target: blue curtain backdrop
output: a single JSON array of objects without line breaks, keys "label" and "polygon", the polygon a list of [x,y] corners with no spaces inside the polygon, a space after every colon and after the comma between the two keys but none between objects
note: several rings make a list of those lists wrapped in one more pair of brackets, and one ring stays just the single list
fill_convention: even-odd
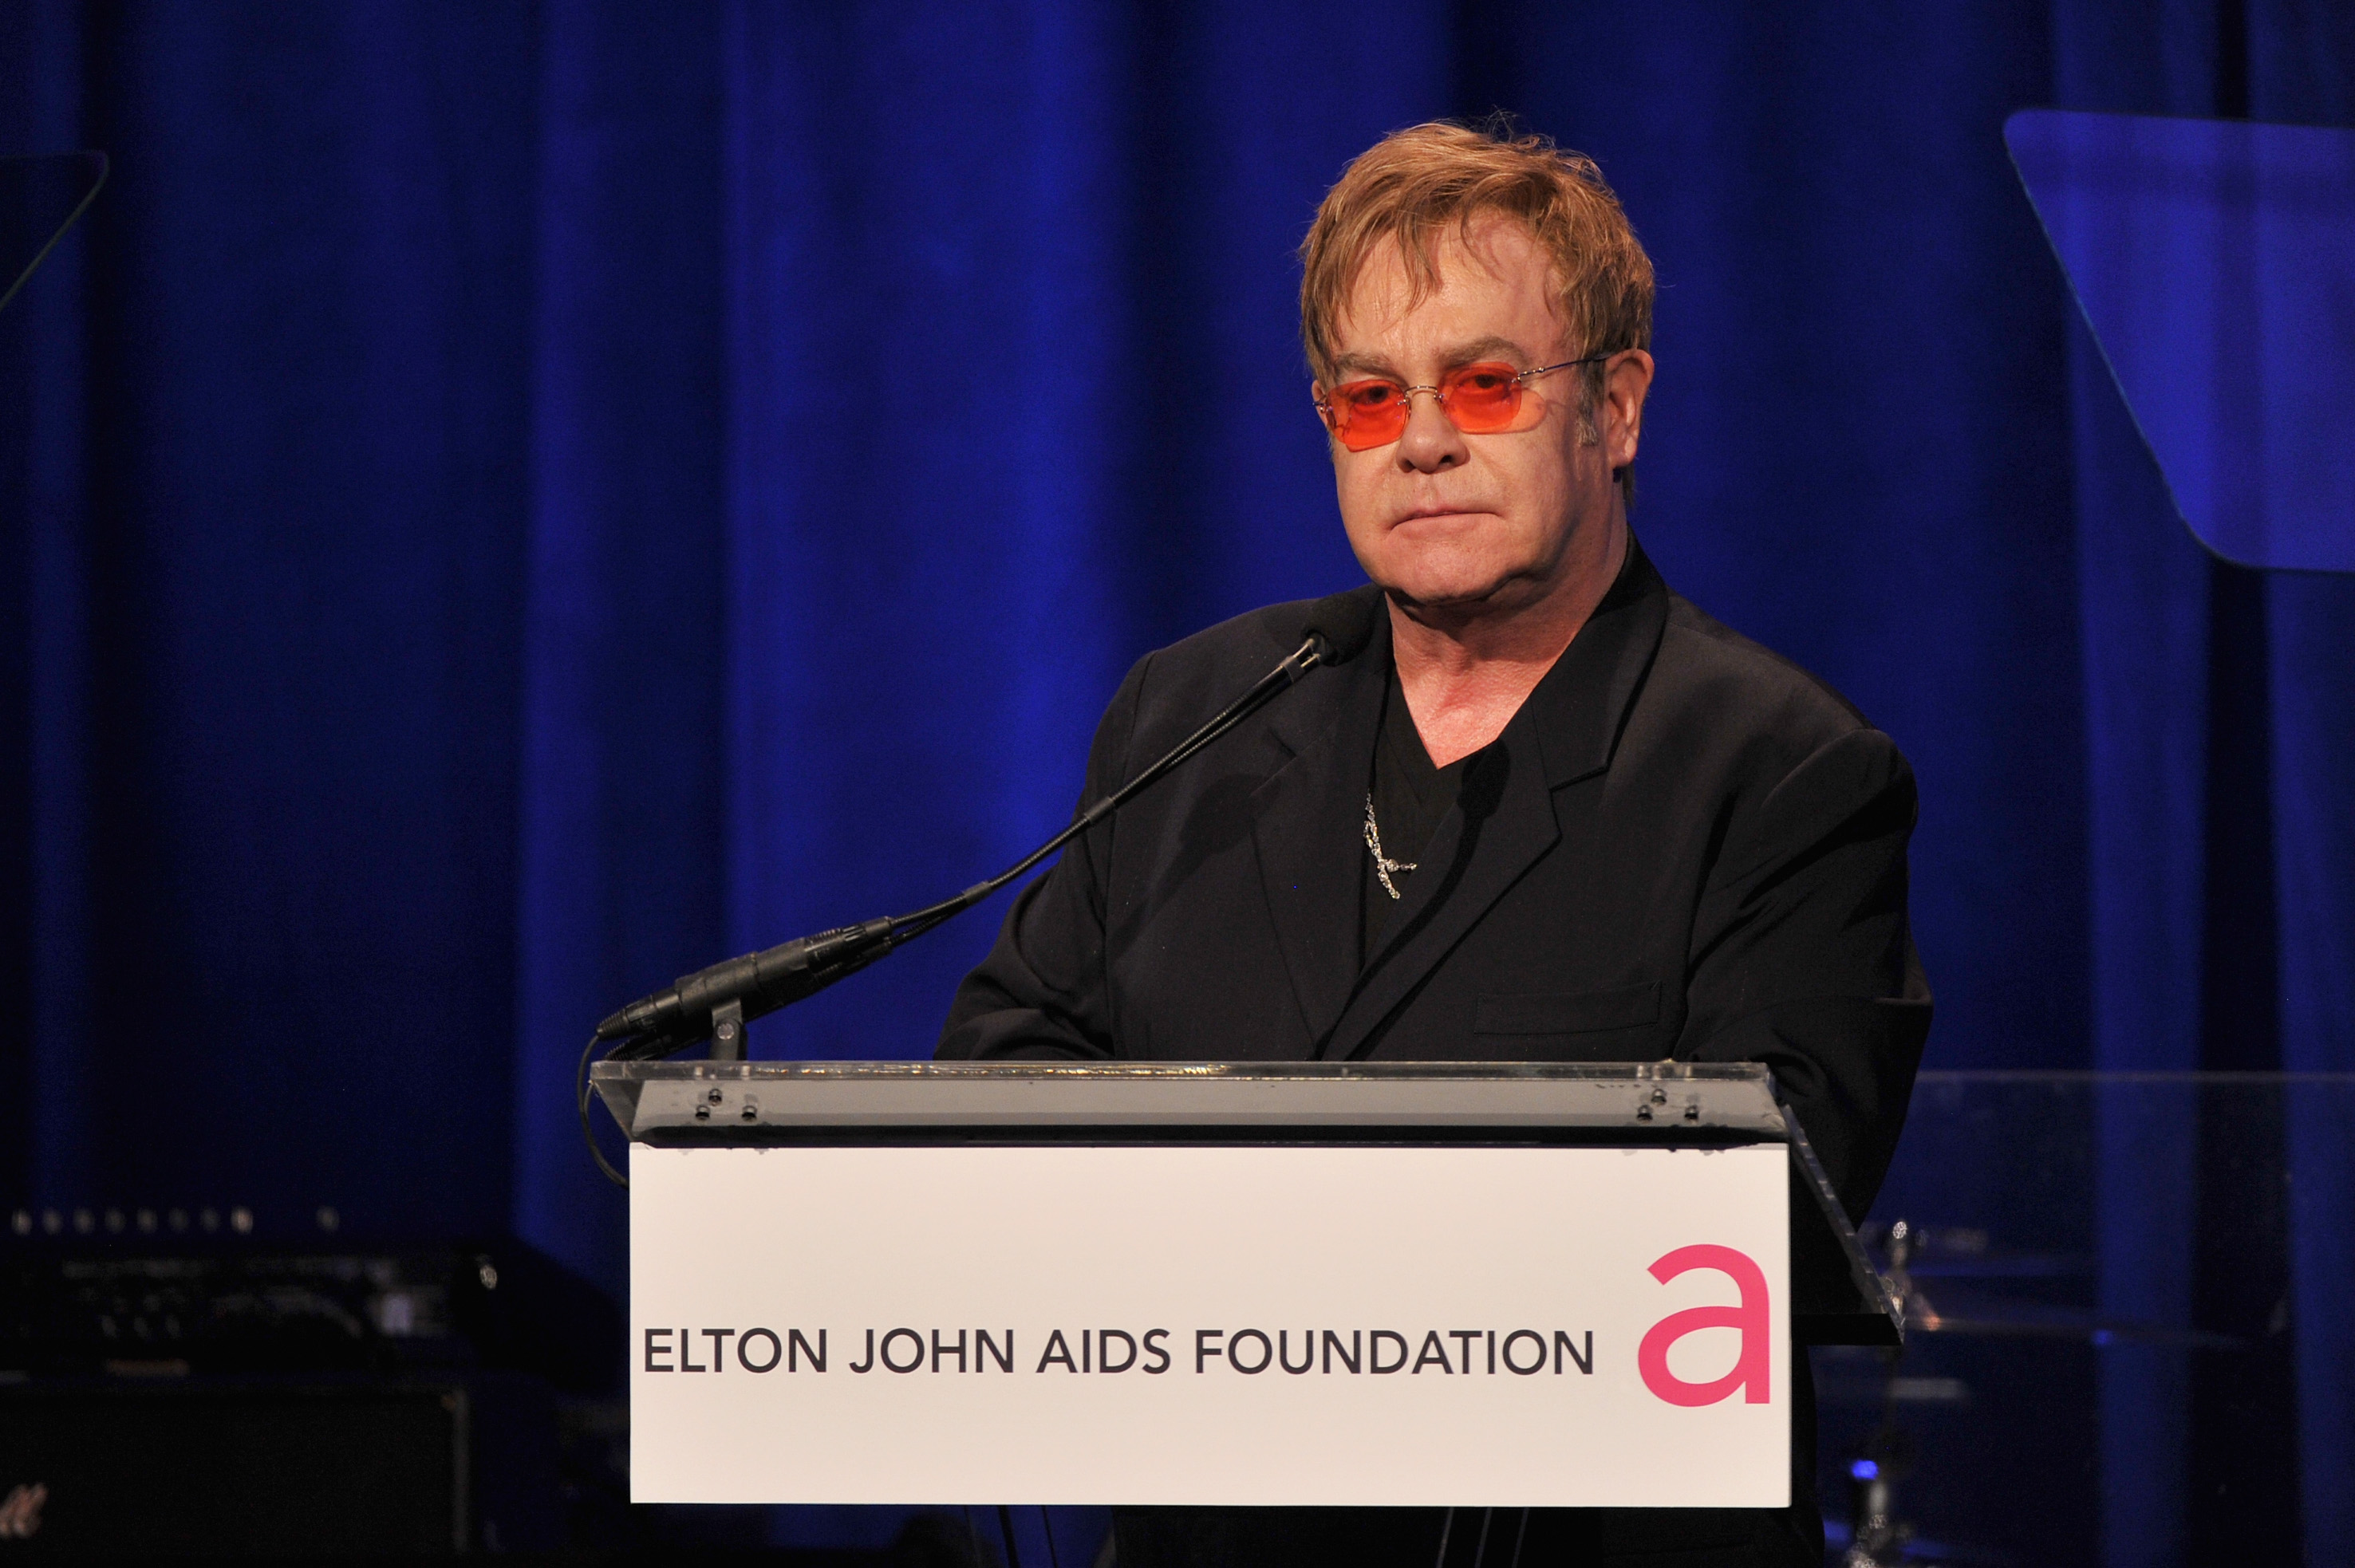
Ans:
[{"label": "blue curtain backdrop", "polygon": [[[0,1202],[328,1202],[375,1230],[517,1232],[618,1287],[622,1211],[580,1155],[567,1087],[587,1027],[610,1006],[719,955],[927,901],[998,867],[1067,816],[1097,710],[1138,652],[1250,606],[1353,583],[1295,337],[1295,244],[1344,161],[1396,125],[1502,107],[1603,162],[1659,264],[1659,363],[1636,523],[1672,584],[1837,683],[1904,745],[1923,779],[1913,906],[1940,1004],[1934,1066],[2355,1067],[2355,581],[2249,574],[2206,558],[2180,526],[2073,311],[2003,152],[2003,117],[2030,105],[2355,124],[2355,11],[2279,0],[2038,0],[1971,7],[1368,4],[90,5],[30,0],[0,12],[0,153],[102,147],[115,175],[84,227],[0,322],[0,593],[6,594],[0,880]],[[2105,1361],[2107,1560],[2166,1563],[2231,1523],[2180,1490],[2203,1393],[2161,1358]],[[2198,1128],[2105,1121],[2105,1292],[2121,1311],[2186,1317],[2201,1273]],[[919,1056],[998,906],[753,1033],[763,1054]],[[2313,1561],[2355,1559],[2355,1367],[2320,1333],[2300,1339],[2300,1434],[2285,1450]],[[2348,1298],[2350,1217],[2307,1203],[2296,1315],[2319,1325]],[[2347,1157],[2343,1129],[2293,1128],[2310,1158]]]}]

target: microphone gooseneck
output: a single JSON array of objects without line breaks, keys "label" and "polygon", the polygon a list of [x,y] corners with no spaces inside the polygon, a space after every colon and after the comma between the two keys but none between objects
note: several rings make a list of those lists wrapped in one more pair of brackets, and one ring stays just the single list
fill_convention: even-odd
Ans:
[{"label": "microphone gooseneck", "polygon": [[1229,705],[1118,789],[1088,806],[1062,831],[1010,868],[926,909],[818,933],[700,969],[611,1014],[599,1023],[591,1047],[611,1044],[610,1059],[638,1060],[670,1055],[711,1036],[716,1011],[738,1005],[746,1022],[804,1000],[968,909],[1027,873],[1252,714],[1313,668],[1345,663],[1361,654],[1371,641],[1383,604],[1381,596],[1361,588],[1320,599],[1307,608],[1299,647]]}]

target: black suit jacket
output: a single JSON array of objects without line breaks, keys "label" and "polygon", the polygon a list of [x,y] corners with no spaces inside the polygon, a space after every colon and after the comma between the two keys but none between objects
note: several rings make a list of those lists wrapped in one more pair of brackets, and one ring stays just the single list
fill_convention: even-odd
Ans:
[{"label": "black suit jacket", "polygon": [[[1363,804],[1391,652],[1387,615],[1364,655],[1316,672],[1074,844],[1010,909],[992,953],[959,987],[937,1054],[947,1058],[1759,1061],[1771,1065],[1853,1216],[1869,1205],[1892,1150],[1928,1025],[1931,1002],[1908,930],[1905,853],[1916,810],[1913,775],[1893,743],[1827,685],[1674,596],[1635,544],[1604,600],[1493,746],[1466,770],[1459,803],[1434,832],[1370,961],[1359,956]],[[1120,686],[1092,743],[1083,800],[1109,794],[1298,646],[1305,605],[1253,611],[1143,658]]]}]

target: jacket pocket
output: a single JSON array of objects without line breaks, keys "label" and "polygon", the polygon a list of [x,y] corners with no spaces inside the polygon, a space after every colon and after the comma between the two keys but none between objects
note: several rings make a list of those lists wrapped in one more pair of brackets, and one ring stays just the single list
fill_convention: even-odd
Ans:
[{"label": "jacket pocket", "polygon": [[1583,993],[1482,994],[1477,1000],[1475,1028],[1481,1034],[1563,1034],[1645,1026],[1657,1022],[1659,1016],[1659,982],[1646,983]]}]

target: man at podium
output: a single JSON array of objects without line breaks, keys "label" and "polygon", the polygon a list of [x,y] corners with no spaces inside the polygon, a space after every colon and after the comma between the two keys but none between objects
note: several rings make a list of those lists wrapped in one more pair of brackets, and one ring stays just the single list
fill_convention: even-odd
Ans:
[{"label": "man at podium", "polygon": [[[1012,906],[990,956],[959,987],[938,1050],[943,1058],[1687,1061],[1769,1064],[1852,1214],[1861,1215],[1888,1165],[1930,1019],[1930,998],[1908,929],[1906,848],[1916,813],[1914,778],[1894,744],[1828,686],[1673,594],[1629,530],[1634,464],[1651,376],[1652,266],[1595,164],[1543,141],[1431,123],[1394,133],[1358,158],[1327,196],[1303,245],[1302,332],[1373,636],[1359,655],[1303,681],[1080,840]],[[1523,1563],[1820,1563],[1810,1393],[1799,1376],[1794,1506],[1783,1510],[1573,1510],[1534,1516],[1519,1543]],[[1299,644],[1305,605],[1245,614],[1139,660],[1113,698],[1089,753],[1083,799],[1108,795]],[[1419,1510],[1135,1510],[1117,1517],[1123,1568],[1166,1563],[1435,1562],[1444,1520]]]}]

